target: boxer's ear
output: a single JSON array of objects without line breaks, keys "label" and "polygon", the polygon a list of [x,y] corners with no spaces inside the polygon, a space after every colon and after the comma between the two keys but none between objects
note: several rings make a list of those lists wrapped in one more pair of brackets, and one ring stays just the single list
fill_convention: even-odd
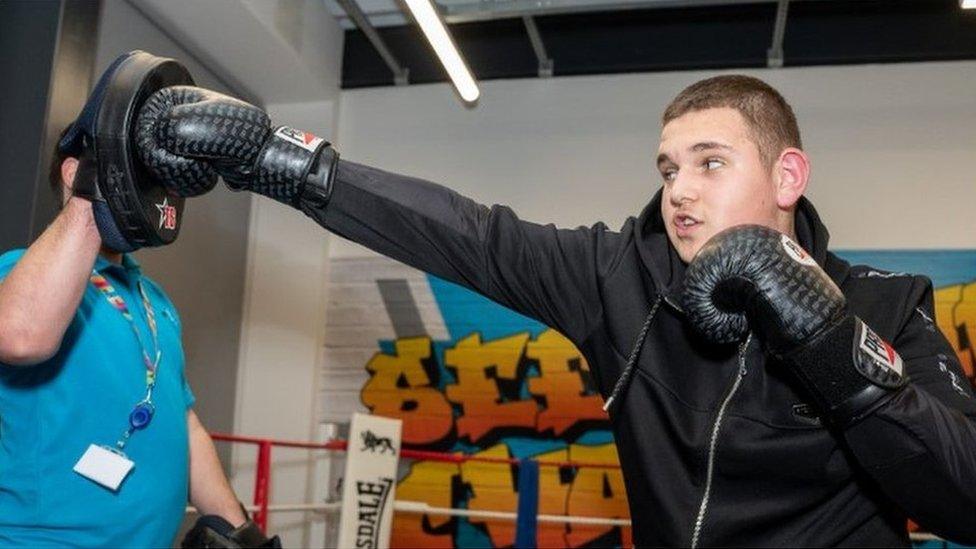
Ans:
[{"label": "boxer's ear", "polygon": [[777,204],[782,210],[791,209],[804,193],[810,176],[811,168],[808,156],[802,150],[791,147],[783,150],[774,165],[773,170],[774,180],[776,184]]},{"label": "boxer's ear", "polygon": [[69,192],[73,189],[74,179],[77,172],[79,162],[77,158],[71,157],[66,157],[61,164],[61,175],[62,183]]}]

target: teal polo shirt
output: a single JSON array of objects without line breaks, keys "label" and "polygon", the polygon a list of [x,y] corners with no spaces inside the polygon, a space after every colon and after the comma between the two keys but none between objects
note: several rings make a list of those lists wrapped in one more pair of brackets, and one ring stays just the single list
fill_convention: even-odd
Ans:
[{"label": "teal polo shirt", "polygon": [[[156,315],[161,356],[154,395],[155,414],[149,427],[132,435],[124,451],[136,466],[115,493],[74,472],[73,466],[91,444],[113,446],[126,427],[131,409],[146,394],[145,373],[140,347],[129,323],[90,282],[56,356],[41,364],[29,367],[0,364],[0,546],[72,545],[90,547],[170,547],[180,525],[187,502],[189,459],[187,413],[195,400],[185,379],[180,320],[173,305],[160,287],[143,275],[137,262],[126,254],[120,266],[99,257],[95,266],[126,302],[152,355],[152,340],[137,283],[141,278]],[[0,256],[0,280],[7,276],[25,252],[19,249]]]}]

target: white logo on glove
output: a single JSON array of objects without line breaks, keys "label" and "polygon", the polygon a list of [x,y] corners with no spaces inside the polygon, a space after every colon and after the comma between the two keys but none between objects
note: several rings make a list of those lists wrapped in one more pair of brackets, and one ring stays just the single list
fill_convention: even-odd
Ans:
[{"label": "white logo on glove", "polygon": [[898,375],[902,375],[903,367],[902,359],[891,345],[878,336],[875,332],[865,325],[861,331],[861,335],[859,345],[861,349],[877,360],[877,362],[891,370],[895,371]]},{"label": "white logo on glove", "polygon": [[805,250],[786,235],[784,233],[781,237],[781,243],[788,256],[800,264],[808,266],[816,266],[816,261]]},{"label": "white logo on glove", "polygon": [[294,144],[314,153],[324,140],[311,133],[298,130],[285,126],[281,126],[275,133],[278,137]]}]

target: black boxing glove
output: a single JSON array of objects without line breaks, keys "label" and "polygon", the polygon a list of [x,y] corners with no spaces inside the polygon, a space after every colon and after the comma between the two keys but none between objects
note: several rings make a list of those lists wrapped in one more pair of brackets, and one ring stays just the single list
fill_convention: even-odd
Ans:
[{"label": "black boxing glove", "polygon": [[227,548],[233,549],[240,548],[258,548],[281,549],[281,543],[278,535],[268,539],[254,521],[248,520],[242,525],[236,528],[220,516],[214,515],[206,515],[200,517],[194,525],[187,533],[181,543],[181,547],[185,549],[194,548],[222,549]]},{"label": "black boxing glove", "polygon": [[804,250],[787,236],[767,227],[755,225],[743,225],[720,232],[705,244],[687,268],[685,280],[684,307],[691,321],[707,338],[720,343],[729,343],[743,338],[751,328],[771,355],[786,365],[808,392],[824,419],[841,428],[846,428],[873,411],[905,384],[902,361],[895,350],[848,310],[840,289]]},{"label": "black boxing glove", "polygon": [[[146,102],[140,112],[138,135],[140,153],[147,168],[158,177],[175,181],[166,171],[179,162],[205,161],[211,164],[231,188],[256,192],[295,207],[303,200],[311,201],[316,206],[324,206],[330,196],[338,155],[328,142],[309,133],[283,126],[272,128],[267,113],[253,105],[213,91],[189,86],[175,86],[156,91]],[[196,189],[181,189],[175,191],[185,196]]]}]

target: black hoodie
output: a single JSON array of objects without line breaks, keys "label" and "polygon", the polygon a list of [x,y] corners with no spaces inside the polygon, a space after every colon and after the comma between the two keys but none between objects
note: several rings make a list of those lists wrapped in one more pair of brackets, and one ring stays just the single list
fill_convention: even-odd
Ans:
[{"label": "black hoodie", "polygon": [[910,383],[874,413],[841,433],[825,428],[803,394],[754,339],[737,345],[715,345],[703,339],[688,325],[680,308],[684,265],[667,238],[660,212],[660,191],[637,219],[629,218],[618,232],[601,224],[569,230],[522,221],[506,206],[485,207],[436,184],[340,161],[330,203],[325,207],[302,203],[302,209],[325,228],[397,260],[469,288],[564,333],[586,357],[601,394],[607,398],[632,353],[636,355],[636,370],[609,412],[628,495],[635,543],[639,546],[733,545],[738,546],[907,546],[906,516],[939,535],[965,543],[976,544],[976,403],[953,350],[934,324],[932,284],[924,277],[882,272],[865,266],[851,266],[827,251],[828,233],[809,201],[801,199],[795,220],[798,240],[841,288],[852,311],[895,347],[903,359]]}]

